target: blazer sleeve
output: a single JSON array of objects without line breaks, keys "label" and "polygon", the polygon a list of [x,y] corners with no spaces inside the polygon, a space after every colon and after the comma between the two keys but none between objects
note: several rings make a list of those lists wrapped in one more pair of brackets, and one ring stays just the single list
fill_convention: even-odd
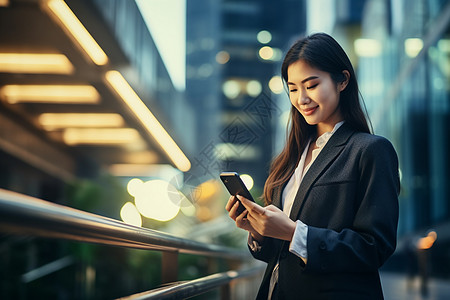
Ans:
[{"label": "blazer sleeve", "polygon": [[254,258],[262,261],[268,263],[273,260],[276,254],[276,252],[281,246],[281,240],[273,239],[275,238],[265,237],[263,243],[259,245],[261,246],[259,251],[254,251],[248,246],[250,252]]},{"label": "blazer sleeve", "polygon": [[373,271],[379,268],[395,250],[398,218],[398,197],[400,185],[398,173],[398,160],[394,148],[387,139],[376,137],[367,145],[362,147],[356,159],[359,176],[355,203],[357,207],[354,219],[350,228],[345,228],[339,232],[329,229],[309,226],[307,239],[308,261],[305,268],[305,272],[356,272]]}]

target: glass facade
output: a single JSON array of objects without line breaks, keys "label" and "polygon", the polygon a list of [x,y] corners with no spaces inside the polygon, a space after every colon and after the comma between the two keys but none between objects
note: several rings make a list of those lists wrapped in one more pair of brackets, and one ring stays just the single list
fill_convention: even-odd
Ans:
[{"label": "glass facade", "polygon": [[371,22],[362,23],[362,39],[378,41],[380,46],[380,54],[360,58],[358,71],[361,87],[373,124],[375,133],[385,136],[391,140],[399,154],[402,189],[400,199],[400,209],[399,236],[420,230],[426,230],[450,219],[449,192],[449,107],[450,71],[449,46],[450,41],[448,12],[450,8],[447,1],[396,1],[386,2],[382,5],[376,5],[378,1],[370,1],[362,19],[379,23],[375,28]]}]

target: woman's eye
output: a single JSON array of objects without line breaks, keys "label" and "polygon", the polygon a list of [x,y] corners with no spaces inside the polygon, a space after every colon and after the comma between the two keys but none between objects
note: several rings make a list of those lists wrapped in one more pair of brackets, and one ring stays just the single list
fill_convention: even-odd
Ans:
[{"label": "woman's eye", "polygon": [[315,84],[313,85],[305,88],[309,90],[310,89],[316,88],[315,87],[319,84]]},{"label": "woman's eye", "polygon": [[298,90],[296,89],[292,89],[288,90],[292,93],[292,92],[296,92]]}]

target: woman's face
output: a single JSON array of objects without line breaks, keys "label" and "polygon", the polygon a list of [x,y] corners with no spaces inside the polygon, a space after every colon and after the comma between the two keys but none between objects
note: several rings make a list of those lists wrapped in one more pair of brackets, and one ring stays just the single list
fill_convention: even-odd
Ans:
[{"label": "woman's face", "polygon": [[335,83],[332,79],[329,73],[320,70],[312,67],[303,61],[299,60],[290,65],[287,70],[288,79],[287,82],[289,89],[289,96],[292,104],[301,114],[309,125],[317,125],[319,135],[325,132],[332,130],[335,124],[342,120],[342,116],[339,107],[339,100],[340,92],[346,87],[348,80],[346,80],[342,83]]}]

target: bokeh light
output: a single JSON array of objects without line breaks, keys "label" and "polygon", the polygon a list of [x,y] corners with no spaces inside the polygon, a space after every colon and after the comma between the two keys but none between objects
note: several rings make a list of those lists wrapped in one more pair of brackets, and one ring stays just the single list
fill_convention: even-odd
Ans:
[{"label": "bokeh light", "polygon": [[265,46],[261,48],[260,49],[258,53],[260,57],[264,60],[270,60],[272,59],[274,55],[274,51],[272,47],[266,46]]},{"label": "bokeh light", "polygon": [[240,175],[240,176],[245,185],[249,191],[253,188],[254,182],[253,178],[249,175],[247,174],[244,174]]},{"label": "bokeh light", "polygon": [[132,196],[136,196],[138,193],[140,188],[143,183],[142,179],[134,178],[130,180],[127,185],[127,189],[128,193]]},{"label": "bokeh light", "polygon": [[246,88],[247,94],[253,97],[255,97],[259,95],[262,91],[262,86],[260,82],[256,80],[251,80],[246,84]]},{"label": "bokeh light", "polygon": [[405,40],[404,44],[405,50],[405,54],[409,57],[413,58],[417,56],[422,49],[423,47],[423,40],[419,38],[409,38]]},{"label": "bokeh light", "polygon": [[273,76],[270,80],[268,85],[269,85],[270,90],[275,94],[281,94],[284,90],[283,84],[282,80],[280,76]]},{"label": "bokeh light", "polygon": [[129,193],[135,197],[135,203],[138,211],[145,217],[160,221],[168,221],[174,218],[179,213],[181,202],[184,196],[172,185],[165,181],[157,179],[159,180],[151,180],[144,183],[139,180],[131,180],[127,186]]},{"label": "bokeh light", "polygon": [[240,86],[238,82],[234,80],[228,80],[223,84],[222,89],[222,90],[226,97],[230,99],[234,99],[238,97],[241,91],[241,90]]},{"label": "bokeh light", "polygon": [[125,205],[121,208],[120,213],[121,219],[126,223],[130,225],[132,225],[140,227],[142,226],[142,219],[140,214],[136,207],[133,203],[129,202],[128,202],[124,204]]},{"label": "bokeh light", "polygon": [[221,51],[216,54],[216,59],[217,63],[221,64],[225,64],[230,60],[230,56],[228,52],[226,51]]},{"label": "bokeh light", "polygon": [[269,43],[272,39],[272,35],[269,31],[265,30],[261,30],[257,35],[257,39],[259,43],[265,44]]},{"label": "bokeh light", "polygon": [[380,41],[374,39],[370,39],[360,38],[361,39],[356,39],[354,42],[354,46],[356,54],[361,57],[376,57],[382,54],[382,45]]}]

